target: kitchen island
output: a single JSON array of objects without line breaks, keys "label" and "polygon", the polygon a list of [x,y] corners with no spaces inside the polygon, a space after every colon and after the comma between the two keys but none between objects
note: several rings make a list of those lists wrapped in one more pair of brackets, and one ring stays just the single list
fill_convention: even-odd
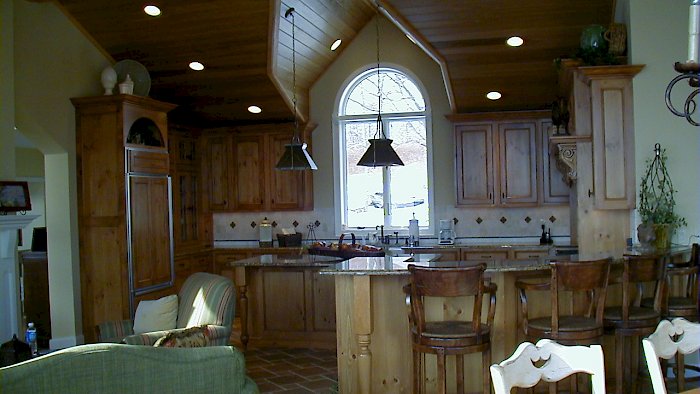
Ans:
[{"label": "kitchen island", "polygon": [[[492,361],[501,360],[510,355],[519,342],[518,311],[515,281],[524,277],[540,276],[548,278],[549,258],[526,260],[458,261],[436,261],[434,255],[416,255],[414,259],[392,257],[366,258],[355,258],[321,269],[320,274],[335,276],[337,348],[340,393],[388,393],[413,392],[412,381],[412,356],[406,297],[402,289],[410,280],[407,264],[435,267],[467,266],[483,262],[487,263],[486,276],[498,286],[496,312],[492,334]],[[465,357],[466,390],[473,392],[481,390],[481,358],[479,353]],[[429,316],[446,315],[456,319],[471,315],[471,310],[464,310],[448,301],[426,304]],[[434,356],[426,355],[426,388],[428,392],[435,392],[436,363]],[[454,361],[448,358],[448,380],[454,382]],[[550,308],[544,296],[541,302],[535,302],[542,310],[537,312],[546,313]]]}]

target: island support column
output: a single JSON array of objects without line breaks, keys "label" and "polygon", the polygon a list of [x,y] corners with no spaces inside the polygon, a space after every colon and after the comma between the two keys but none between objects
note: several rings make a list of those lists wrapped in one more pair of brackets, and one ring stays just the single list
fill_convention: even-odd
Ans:
[{"label": "island support column", "polygon": [[359,360],[359,369],[360,393],[370,393],[372,355],[369,347],[371,342],[372,324],[370,276],[356,276],[353,278],[354,298],[355,302],[353,310],[353,320],[355,327],[357,337],[357,341],[360,351],[358,356]]}]

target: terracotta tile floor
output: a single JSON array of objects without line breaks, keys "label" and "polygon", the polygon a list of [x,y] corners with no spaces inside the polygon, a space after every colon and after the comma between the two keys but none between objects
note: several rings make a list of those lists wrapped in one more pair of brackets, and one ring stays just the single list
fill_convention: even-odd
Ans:
[{"label": "terracotta tile floor", "polygon": [[248,375],[256,382],[261,393],[337,393],[337,366],[335,350],[317,349],[252,348],[245,351],[245,355]]}]

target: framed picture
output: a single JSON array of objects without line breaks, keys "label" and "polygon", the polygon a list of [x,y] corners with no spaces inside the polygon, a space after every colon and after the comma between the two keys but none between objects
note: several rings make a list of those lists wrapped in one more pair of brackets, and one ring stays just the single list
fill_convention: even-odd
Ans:
[{"label": "framed picture", "polygon": [[0,181],[0,213],[23,211],[31,210],[31,205],[29,191],[27,182],[7,181]]}]

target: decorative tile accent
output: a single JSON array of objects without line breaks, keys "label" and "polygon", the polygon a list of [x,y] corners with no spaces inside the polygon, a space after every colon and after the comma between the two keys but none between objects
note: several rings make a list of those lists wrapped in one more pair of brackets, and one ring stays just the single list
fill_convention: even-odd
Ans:
[{"label": "decorative tile accent", "polygon": [[507,217],[506,219],[503,215],[500,219],[500,221],[503,225],[504,224],[507,222]]},{"label": "decorative tile accent", "polygon": [[483,221],[484,220],[480,217],[476,217],[478,218],[475,220],[477,223],[477,224],[481,224]]},{"label": "decorative tile accent", "polygon": [[296,220],[292,223],[295,228],[299,225],[298,220],[297,222]]},{"label": "decorative tile accent", "polygon": [[315,228],[316,227],[319,227],[321,223],[321,221],[320,223],[317,219],[314,223]]},{"label": "decorative tile accent", "polygon": [[524,220],[526,223],[530,223],[532,220],[528,215]]},{"label": "decorative tile accent", "polygon": [[251,224],[250,224],[252,228],[255,228],[257,225],[255,221],[252,221]]},{"label": "decorative tile accent", "polygon": [[555,216],[554,218],[553,214],[551,217],[550,215],[549,221],[553,223],[557,220]]},{"label": "decorative tile accent", "polygon": [[236,223],[232,221],[229,225],[233,230],[236,226]]},{"label": "decorative tile accent", "polygon": [[454,225],[458,225],[456,224],[460,221],[455,217],[453,217],[453,220],[452,218]]},{"label": "decorative tile accent", "polygon": [[276,228],[277,227],[277,223],[278,222],[274,221],[271,223],[272,227]]}]

